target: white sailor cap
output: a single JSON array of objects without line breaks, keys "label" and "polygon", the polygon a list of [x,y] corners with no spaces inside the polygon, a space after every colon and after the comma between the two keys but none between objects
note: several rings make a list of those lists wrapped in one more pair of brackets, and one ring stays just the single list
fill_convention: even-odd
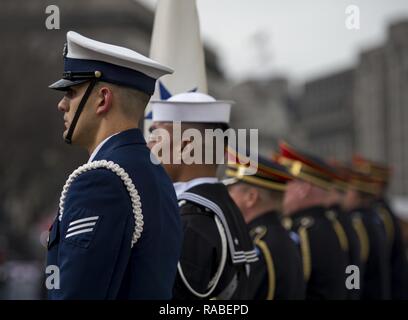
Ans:
[{"label": "white sailor cap", "polygon": [[235,102],[217,100],[211,96],[203,93],[195,92],[188,92],[175,95],[166,100],[151,100],[150,102],[152,109],[152,120],[155,122],[170,122],[175,121],[201,123],[229,123],[231,110],[231,105]]},{"label": "white sailor cap", "polygon": [[49,88],[60,90],[66,90],[71,86],[88,81],[94,78],[98,78],[98,80],[129,87],[139,90],[149,95],[153,95],[156,80],[164,75],[173,73],[172,69],[163,65],[132,50],[122,47],[101,42],[85,37],[70,30],[67,34],[67,42],[64,48],[64,69],[63,78],[49,86]]}]

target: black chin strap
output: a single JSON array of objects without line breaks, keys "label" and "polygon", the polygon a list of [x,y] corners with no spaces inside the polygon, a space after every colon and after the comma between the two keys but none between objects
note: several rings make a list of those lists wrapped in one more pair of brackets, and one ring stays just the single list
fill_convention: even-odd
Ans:
[{"label": "black chin strap", "polygon": [[93,78],[88,86],[79,104],[76,112],[73,119],[68,131],[68,132],[65,138],[65,142],[68,144],[72,144],[72,137],[77,123],[87,101],[95,85],[98,80],[97,78]]}]

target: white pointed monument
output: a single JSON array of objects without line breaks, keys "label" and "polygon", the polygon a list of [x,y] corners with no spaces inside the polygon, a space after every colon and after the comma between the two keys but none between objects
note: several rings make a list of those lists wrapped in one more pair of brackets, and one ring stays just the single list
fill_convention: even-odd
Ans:
[{"label": "white pointed monument", "polygon": [[[175,71],[171,77],[164,76],[156,84],[156,89],[153,96],[153,100],[167,99],[174,95],[191,91],[195,91],[203,93],[208,92],[205,64],[204,48],[200,32],[200,26],[197,8],[196,4],[196,0],[158,0],[156,7],[150,52],[150,57],[163,64],[166,62]],[[149,102],[145,112],[145,136],[149,137],[148,128],[150,127],[152,115],[152,106]]]},{"label": "white pointed monument", "polygon": [[[173,75],[161,78],[161,82],[168,91],[172,95],[193,90],[204,93],[208,93],[205,65],[204,50],[200,32],[200,24],[196,4],[196,0],[159,0],[157,4],[152,37],[150,53],[151,58],[164,64],[172,67],[175,71]],[[156,92],[155,98],[161,98]]]}]

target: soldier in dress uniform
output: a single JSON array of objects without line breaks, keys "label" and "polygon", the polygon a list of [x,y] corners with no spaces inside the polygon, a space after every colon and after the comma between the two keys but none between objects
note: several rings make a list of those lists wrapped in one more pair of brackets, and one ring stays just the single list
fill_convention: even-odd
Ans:
[{"label": "soldier in dress uniform", "polygon": [[[216,157],[216,142],[210,143],[203,138],[205,130],[221,129],[221,137],[229,121],[231,102],[225,101],[218,101],[206,94],[197,92],[176,94],[167,100],[151,100],[153,122],[150,130],[152,134],[149,144],[154,154],[160,154],[160,145],[165,139],[160,135],[164,132],[169,135],[168,150],[172,156],[169,163],[163,165],[173,181],[179,203],[184,232],[184,240],[174,292],[174,299],[248,299],[248,277],[251,264],[257,260],[257,255],[249,235],[247,227],[239,210],[229,195],[226,187],[216,177],[218,163],[224,162]],[[188,162],[185,156],[190,154],[193,149],[195,153],[203,149],[202,156],[196,161]],[[224,157],[224,147],[220,147],[221,154],[217,157]],[[177,124],[181,125],[181,132],[176,133]],[[166,148],[163,142],[163,158]],[[181,139],[177,139],[178,134],[182,135]]]},{"label": "soldier in dress uniform", "polygon": [[[366,231],[364,230],[364,226],[361,219],[358,215],[352,215],[349,211],[344,210],[343,205],[345,194],[348,188],[347,179],[348,175],[347,174],[349,170],[336,161],[331,161],[327,164],[332,167],[333,178],[331,187],[328,192],[326,203],[326,208],[335,213],[338,220],[342,226],[347,237],[349,258],[349,264],[358,267],[360,271],[360,275],[362,275],[364,270],[363,260],[366,258],[362,255],[362,246],[366,246]],[[348,290],[348,300],[358,300],[360,297],[361,290]]]},{"label": "soldier in dress uniform", "polygon": [[303,274],[302,263],[297,235],[285,229],[281,222],[282,201],[287,182],[294,178],[283,166],[259,156],[256,174],[252,175],[248,173],[248,167],[239,161],[228,166],[224,182],[228,187],[231,196],[240,209],[246,222],[250,229],[250,234],[259,252],[259,260],[251,270],[250,279],[250,291],[253,299],[262,300],[296,300],[305,298],[305,284]]},{"label": "soldier in dress uniform", "polygon": [[162,167],[154,164],[141,131],[137,127],[148,101],[154,90],[156,79],[172,70],[129,49],[93,40],[71,31],[67,33],[67,44],[64,50],[64,77],[49,87],[66,93],[57,108],[64,113],[65,129],[63,136],[67,143],[80,146],[86,149],[90,156],[88,163],[80,167],[71,174],[64,187],[61,195],[58,215],[51,228],[48,245],[48,266],[59,267],[58,285],[50,286],[48,291],[50,299],[171,299],[181,247],[182,233],[176,197],[170,180]]},{"label": "soldier in dress uniform", "polygon": [[374,196],[378,191],[376,185],[370,177],[356,171],[350,170],[349,185],[344,201],[344,208],[354,217],[358,216],[362,219],[365,235],[362,239],[361,245],[364,268],[361,284],[361,299],[366,300],[375,300],[390,299],[391,295],[390,288],[390,278],[389,249],[387,245],[387,237],[385,229],[380,217],[376,211],[372,209],[372,203]]},{"label": "soldier in dress uniform", "polygon": [[355,156],[353,159],[353,167],[360,172],[369,174],[371,178],[378,186],[378,193],[374,196],[373,207],[380,217],[383,222],[385,228],[389,246],[390,254],[391,276],[391,299],[408,299],[408,264],[401,232],[400,222],[392,210],[386,196],[387,188],[391,175],[391,169],[385,165],[371,161],[360,156]]},{"label": "soldier in dress uniform", "polygon": [[280,143],[280,154],[277,158],[278,162],[286,166],[291,174],[297,178],[288,183],[283,202],[283,210],[285,215],[289,216],[292,222],[292,228],[299,236],[303,263],[304,275],[306,283],[306,299],[347,299],[347,290],[345,285],[346,275],[346,268],[348,264],[348,244],[344,229],[336,218],[336,214],[325,207],[327,192],[331,188],[332,178],[330,170],[323,160],[294,148],[285,143]]}]

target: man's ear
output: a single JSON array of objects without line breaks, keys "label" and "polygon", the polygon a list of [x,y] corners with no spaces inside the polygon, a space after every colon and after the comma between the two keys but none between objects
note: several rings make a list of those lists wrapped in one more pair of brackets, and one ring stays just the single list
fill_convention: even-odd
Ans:
[{"label": "man's ear", "polygon": [[110,88],[106,86],[101,86],[103,87],[98,88],[96,92],[96,113],[97,115],[101,115],[105,114],[111,110],[113,98],[113,93],[111,89]]}]

